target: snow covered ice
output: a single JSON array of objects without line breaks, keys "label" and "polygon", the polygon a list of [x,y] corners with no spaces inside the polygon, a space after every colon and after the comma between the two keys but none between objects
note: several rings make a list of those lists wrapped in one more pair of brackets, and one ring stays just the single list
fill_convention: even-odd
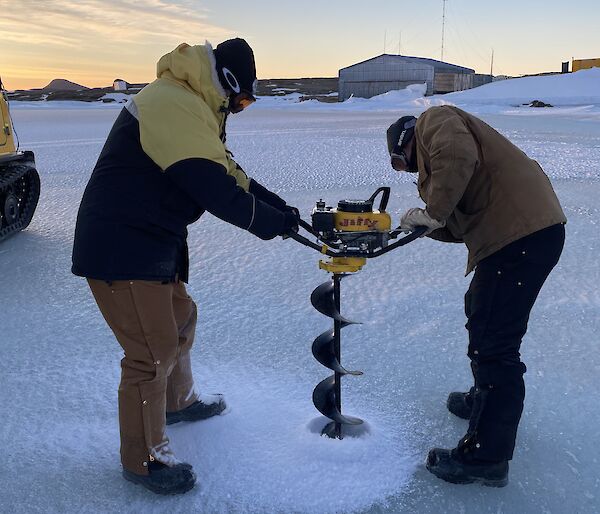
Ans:
[{"label": "snow covered ice", "polygon": [[1,512],[87,512],[332,513],[337,512],[590,513],[600,511],[600,403],[598,399],[600,311],[600,209],[600,76],[589,70],[590,86],[551,110],[517,106],[537,98],[523,88],[496,94],[492,103],[475,90],[456,96],[422,98],[418,88],[339,105],[264,98],[242,115],[230,117],[228,142],[238,161],[253,176],[299,207],[305,219],[319,197],[331,204],[343,198],[366,198],[380,185],[392,186],[390,206],[395,223],[406,208],[420,205],[412,177],[391,171],[386,152],[385,129],[402,114],[421,112],[430,105],[452,102],[482,117],[539,162],[550,177],[568,217],[566,250],[536,303],[521,352],[528,367],[526,401],[508,487],[501,489],[450,485],[429,474],[422,465],[429,447],[453,447],[466,430],[466,423],[445,411],[447,393],[467,387],[470,381],[462,300],[470,279],[464,277],[465,247],[421,239],[372,262],[342,285],[342,313],[364,323],[343,330],[343,365],[366,372],[364,376],[344,378],[343,409],[368,421],[372,433],[363,439],[334,441],[319,437],[309,429],[318,415],[311,402],[312,388],[330,373],[313,359],[309,345],[332,322],[310,306],[309,293],[328,276],[316,267],[320,255],[290,240],[263,242],[208,215],[190,229],[191,273],[189,290],[199,306],[199,321],[193,359],[198,390],[204,393],[224,392],[232,410],[226,415],[198,423],[167,427],[176,455],[194,465],[199,485],[185,496],[162,498],[124,481],[120,476],[117,407],[120,349],[98,311],[84,280],[70,275],[70,255],[76,212],[85,184],[120,105],[91,106],[73,103],[13,104],[12,110],[22,149],[34,150],[42,181],[41,200],[30,228],[0,245],[0,337],[3,463],[0,468]]}]

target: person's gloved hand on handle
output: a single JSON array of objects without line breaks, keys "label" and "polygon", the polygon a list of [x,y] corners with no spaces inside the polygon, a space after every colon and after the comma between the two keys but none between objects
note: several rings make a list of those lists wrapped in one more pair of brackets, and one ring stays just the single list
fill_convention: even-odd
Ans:
[{"label": "person's gloved hand on handle", "polygon": [[408,231],[412,231],[421,226],[427,227],[427,231],[423,233],[423,236],[427,235],[437,229],[445,227],[446,223],[445,221],[439,221],[431,218],[425,209],[419,208],[411,208],[404,213],[401,218],[400,227],[403,230]]},{"label": "person's gloved hand on handle", "polygon": [[281,235],[285,239],[293,232],[298,232],[299,226],[300,215],[299,210],[295,207],[287,205],[282,209],[284,216],[284,226],[283,231]]},{"label": "person's gloved hand on handle", "polygon": [[291,232],[297,232],[300,218],[299,210],[295,207],[289,205],[280,197],[260,184],[255,179],[251,179],[249,191],[262,201],[267,203],[284,214],[284,225],[280,234],[284,239],[288,237]]}]

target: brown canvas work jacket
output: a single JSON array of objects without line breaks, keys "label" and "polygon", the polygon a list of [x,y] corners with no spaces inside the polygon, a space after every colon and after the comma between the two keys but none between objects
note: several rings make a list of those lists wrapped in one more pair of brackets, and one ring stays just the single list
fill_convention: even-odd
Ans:
[{"label": "brown canvas work jacket", "polygon": [[418,170],[418,189],[427,211],[433,219],[446,221],[446,227],[432,232],[428,237],[447,242],[465,242],[469,253],[466,274],[470,273],[480,261],[510,243],[546,227],[567,221],[549,180],[537,162],[531,159],[507,139],[481,120],[455,107],[441,106],[429,109],[418,118],[415,130]]}]

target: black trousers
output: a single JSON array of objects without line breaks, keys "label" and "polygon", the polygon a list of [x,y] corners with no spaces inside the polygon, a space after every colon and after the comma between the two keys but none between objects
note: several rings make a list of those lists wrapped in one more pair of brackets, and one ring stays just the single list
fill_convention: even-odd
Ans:
[{"label": "black trousers", "polygon": [[565,235],[564,225],[558,224],[539,231],[513,242],[480,262],[465,297],[465,311],[468,321],[466,325],[469,335],[468,355],[470,359],[475,383],[472,392],[473,408],[467,435],[459,442],[458,449],[477,459],[493,461],[508,460],[512,458],[518,426],[523,408],[525,389],[523,378],[526,368],[520,359],[520,346],[527,329],[530,312],[545,280],[558,261],[563,248]]}]

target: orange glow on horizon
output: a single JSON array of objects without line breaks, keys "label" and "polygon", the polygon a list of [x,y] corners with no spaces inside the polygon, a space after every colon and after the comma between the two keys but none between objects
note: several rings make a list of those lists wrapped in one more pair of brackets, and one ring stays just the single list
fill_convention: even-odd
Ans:
[{"label": "orange glow on horizon", "polygon": [[34,77],[26,77],[7,75],[3,75],[2,81],[5,88],[10,91],[17,90],[40,89],[46,87],[53,79],[64,79],[88,88],[103,88],[112,87],[114,79],[121,78],[130,83],[147,83],[152,81],[154,77],[142,78],[138,80],[130,77],[123,77],[115,75],[116,76],[109,80],[97,77],[92,77],[83,75],[77,76],[59,75],[51,77],[38,78]]},{"label": "orange glow on horizon", "polygon": [[[439,25],[430,12],[415,4],[407,4],[402,10],[402,16],[381,19],[381,11],[369,5],[340,10],[333,4],[307,1],[301,10],[281,2],[276,10],[258,5],[250,12],[236,8],[237,0],[210,9],[211,2],[184,0],[88,0],[81,2],[70,0],[53,0],[47,3],[36,0],[0,0],[0,43],[2,50],[0,74],[8,90],[42,88],[55,79],[61,78],[88,87],[110,87],[116,77],[132,83],[144,83],[153,81],[157,59],[181,43],[203,44],[206,39],[216,44],[231,37],[245,37],[254,49],[259,79],[317,77],[336,77],[339,69],[390,51],[439,59]],[[511,16],[511,27],[519,37],[507,38],[501,15],[505,5],[468,6],[455,5],[447,20],[450,29],[444,55],[447,62],[473,68],[479,73],[490,73],[490,48],[494,47],[494,75],[516,75],[560,70],[561,62],[576,56],[594,56],[595,16],[589,16],[572,27],[563,24],[563,7],[548,5],[544,14],[550,16],[540,27],[529,22],[538,11],[534,4],[519,4],[519,17]],[[399,25],[408,19],[412,22],[386,46],[381,44],[387,23]],[[479,35],[485,32],[485,37],[475,37],[472,26],[477,26]],[[495,10],[500,18],[496,20],[489,13]],[[478,22],[469,24],[464,20],[472,17]]]}]

